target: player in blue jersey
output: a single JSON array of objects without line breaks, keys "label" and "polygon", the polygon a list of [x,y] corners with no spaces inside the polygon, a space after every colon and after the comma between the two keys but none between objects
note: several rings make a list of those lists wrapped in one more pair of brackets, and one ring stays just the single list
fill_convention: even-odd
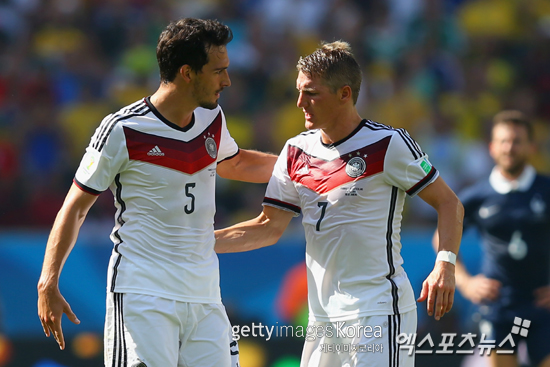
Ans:
[{"label": "player in blue jersey", "polygon": [[[465,190],[460,197],[465,208],[464,225],[476,227],[481,236],[483,253],[481,274],[471,275],[460,261],[457,262],[456,273],[457,287],[463,295],[474,303],[485,305],[484,309],[481,332],[490,334],[487,339],[495,340],[497,346],[512,332],[516,350],[519,341],[525,338],[532,367],[550,367],[550,186],[550,178],[538,174],[527,161],[534,151],[532,126],[521,111],[509,110],[498,113],[494,118],[489,152],[496,164],[489,178]],[[490,357],[491,367],[518,367],[517,354],[498,354],[493,351]],[[527,338],[513,332],[514,320],[521,325],[514,331],[527,331]],[[510,349],[511,344],[507,343],[501,348]]]}]

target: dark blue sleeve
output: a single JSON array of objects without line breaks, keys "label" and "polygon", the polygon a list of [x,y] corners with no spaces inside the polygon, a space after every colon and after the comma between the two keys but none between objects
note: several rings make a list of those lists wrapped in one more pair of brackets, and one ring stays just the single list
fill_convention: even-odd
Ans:
[{"label": "dark blue sleeve", "polygon": [[478,214],[480,206],[482,202],[482,198],[480,196],[480,185],[475,185],[467,188],[458,194],[458,196],[464,207],[464,230],[476,225],[476,217]]}]

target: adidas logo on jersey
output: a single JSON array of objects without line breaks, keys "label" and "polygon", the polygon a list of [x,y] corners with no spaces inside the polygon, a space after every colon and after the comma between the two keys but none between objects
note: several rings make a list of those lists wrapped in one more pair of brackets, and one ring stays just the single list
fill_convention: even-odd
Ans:
[{"label": "adidas logo on jersey", "polygon": [[295,172],[298,174],[306,175],[309,174],[309,168],[307,164]]},{"label": "adidas logo on jersey", "polygon": [[158,146],[155,146],[154,148],[150,150],[147,154],[149,156],[163,156],[165,155],[160,149]]}]

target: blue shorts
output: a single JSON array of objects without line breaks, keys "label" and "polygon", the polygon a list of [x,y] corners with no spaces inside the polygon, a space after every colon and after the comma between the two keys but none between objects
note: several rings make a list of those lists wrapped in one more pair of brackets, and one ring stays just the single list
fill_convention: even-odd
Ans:
[{"label": "blue shorts", "polygon": [[550,337],[550,311],[530,305],[516,308],[515,310],[491,309],[482,317],[481,328],[481,332],[486,334],[486,340],[495,340],[495,345],[498,351],[498,345],[507,338],[510,333],[515,345],[513,348],[508,341],[499,349],[514,349],[516,354],[518,345],[523,339],[526,343],[530,361],[533,366],[539,365],[550,353],[549,343]]}]

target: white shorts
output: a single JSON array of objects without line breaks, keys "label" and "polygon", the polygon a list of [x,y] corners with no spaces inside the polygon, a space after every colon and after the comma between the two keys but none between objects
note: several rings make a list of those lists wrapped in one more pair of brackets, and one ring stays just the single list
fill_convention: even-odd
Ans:
[{"label": "white shorts", "polygon": [[414,354],[409,356],[407,348],[400,351],[396,336],[402,333],[416,333],[417,325],[417,312],[413,310],[400,315],[368,316],[346,321],[334,322],[309,322],[300,367],[410,367],[414,367]]},{"label": "white shorts", "polygon": [[231,326],[223,305],[180,302],[153,296],[128,293],[109,293],[107,295],[106,319],[104,336],[105,356],[105,367],[216,367],[220,366],[239,367],[238,343],[232,340]]}]

